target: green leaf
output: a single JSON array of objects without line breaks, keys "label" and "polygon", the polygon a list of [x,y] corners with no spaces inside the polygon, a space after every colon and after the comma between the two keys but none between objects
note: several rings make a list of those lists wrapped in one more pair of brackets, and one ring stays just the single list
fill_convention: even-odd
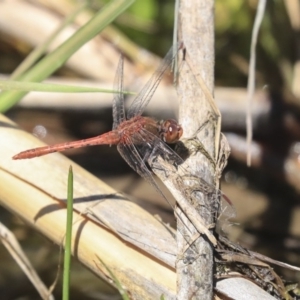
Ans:
[{"label": "green leaf", "polygon": [[[55,50],[39,62],[27,72],[20,77],[20,81],[39,82],[45,79],[63,65],[71,55],[75,53],[81,46],[94,37],[100,32],[119,15],[130,5],[135,1],[133,0],[114,0],[109,3],[88,22],[83,26],[72,36]],[[20,91],[6,91],[1,93],[0,98],[0,111],[5,112],[20,100],[28,92]]]},{"label": "green leaf", "polygon": [[63,296],[63,300],[68,300],[69,298],[70,282],[70,270],[71,264],[72,242],[72,236],[73,214],[73,173],[72,166],[70,166],[68,176],[68,181],[67,204],[67,210],[66,233],[65,246],[64,261],[63,284],[63,288],[62,292]]},{"label": "green leaf", "polygon": [[[119,91],[100,88],[90,87],[77,86],[63,85],[56,84],[40,83],[33,82],[7,81],[0,81],[0,89],[4,90],[25,91],[29,92],[30,91],[48,92],[71,93],[82,93],[91,92],[114,93],[119,93]],[[126,94],[133,95],[136,93],[124,91],[121,93]]]}]

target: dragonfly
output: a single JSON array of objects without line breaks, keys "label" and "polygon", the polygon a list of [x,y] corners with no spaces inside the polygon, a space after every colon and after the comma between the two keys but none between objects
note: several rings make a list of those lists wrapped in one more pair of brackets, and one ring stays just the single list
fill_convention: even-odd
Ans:
[{"label": "dragonfly", "polygon": [[[153,175],[150,165],[155,158],[160,156],[165,159],[174,166],[176,170],[181,169],[182,173],[188,174],[188,171],[181,167],[184,161],[178,154],[167,145],[178,142],[183,133],[183,128],[176,120],[170,119],[158,121],[152,118],[141,116],[162,79],[165,72],[171,65],[178,51],[171,48],[155,72],[150,79],[136,96],[126,112],[123,90],[123,82],[124,60],[122,55],[118,64],[114,85],[114,89],[118,92],[114,95],[112,104],[113,118],[113,127],[111,131],[91,138],[30,149],[19,153],[12,157],[15,160],[33,158],[56,152],[60,152],[69,149],[100,145],[117,145],[117,150],[130,167],[154,187],[159,194],[174,208],[159,187]],[[208,183],[203,179],[197,177],[200,189],[205,193],[212,194],[220,194],[224,194],[214,186]]]},{"label": "dragonfly", "polygon": [[151,154],[155,149],[155,154],[167,152],[170,154],[170,149],[165,143],[171,144],[177,142],[183,134],[183,130],[180,124],[176,120],[172,119],[158,121],[152,118],[141,116],[147,106],[159,84],[164,74],[172,63],[176,54],[171,48],[155,72],[150,79],[136,96],[126,113],[123,89],[124,58],[121,56],[118,66],[114,83],[114,89],[118,92],[114,95],[112,104],[113,118],[113,127],[111,131],[94,137],[75,141],[56,144],[32,149],[21,152],[12,157],[14,160],[35,158],[51,153],[64,151],[68,149],[99,145],[117,145],[118,151],[131,168],[144,178],[165,198],[158,186],[147,164],[148,159],[151,158]]}]

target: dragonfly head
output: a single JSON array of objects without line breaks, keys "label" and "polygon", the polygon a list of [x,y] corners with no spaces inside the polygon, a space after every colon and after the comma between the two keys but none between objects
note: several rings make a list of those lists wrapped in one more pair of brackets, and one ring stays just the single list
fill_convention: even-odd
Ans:
[{"label": "dragonfly head", "polygon": [[179,140],[183,133],[183,129],[182,129],[181,125],[178,124],[176,120],[172,119],[168,119],[160,122],[160,132],[159,134],[161,139],[165,142],[171,144],[171,143],[175,143]]}]

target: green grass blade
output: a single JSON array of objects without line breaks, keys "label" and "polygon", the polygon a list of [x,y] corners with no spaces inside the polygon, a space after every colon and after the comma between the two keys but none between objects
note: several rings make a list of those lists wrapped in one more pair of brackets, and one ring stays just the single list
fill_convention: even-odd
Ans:
[{"label": "green grass blade", "polygon": [[128,294],[124,288],[122,286],[119,280],[118,279],[110,269],[103,261],[100,257],[97,256],[98,259],[104,267],[107,270],[115,284],[123,300],[130,300],[130,298]]},{"label": "green grass blade", "polygon": [[[81,46],[94,37],[101,31],[120,14],[130,5],[135,1],[133,0],[115,0],[110,2],[88,22],[83,26],[72,36],[55,50],[38,63],[25,74],[20,77],[20,81],[42,81],[64,64],[68,58],[78,50]],[[21,99],[28,92],[18,91],[7,91],[0,94],[0,111],[5,112]]]},{"label": "green grass blade", "polygon": [[72,234],[73,212],[73,173],[72,168],[70,165],[68,176],[68,182],[67,205],[67,215],[66,232],[65,247],[64,260],[63,283],[63,288],[62,292],[63,296],[63,300],[68,300],[69,298],[70,282],[70,268],[71,264],[72,242]]},{"label": "green grass blade", "polygon": [[[0,81],[0,89],[4,90],[25,91],[31,91],[48,92],[71,93],[82,93],[91,92],[114,93],[119,93],[119,91],[107,89],[91,87],[75,86],[65,85],[42,83],[31,82],[9,81]],[[121,93],[125,94],[134,95],[135,93],[124,91]]]},{"label": "green grass blade", "polygon": [[71,14],[65,18],[65,19],[55,31],[40,45],[35,48],[25,59],[15,70],[11,75],[10,78],[11,80],[20,78],[20,76],[26,72],[45,52],[49,46],[61,31],[73,21],[79,13],[83,11],[87,6],[89,1],[87,1],[81,5]]}]

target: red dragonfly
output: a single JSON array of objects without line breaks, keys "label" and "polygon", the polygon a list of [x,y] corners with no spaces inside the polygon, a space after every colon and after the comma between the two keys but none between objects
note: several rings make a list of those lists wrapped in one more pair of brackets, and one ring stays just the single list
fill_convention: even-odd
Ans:
[{"label": "red dragonfly", "polygon": [[121,57],[118,67],[114,84],[115,88],[118,92],[113,99],[113,130],[98,136],[77,141],[63,143],[31,149],[21,152],[13,157],[13,159],[25,159],[37,157],[51,153],[63,151],[67,149],[98,145],[116,145],[119,152],[124,159],[137,173],[143,177],[157,189],[160,194],[165,198],[154,179],[151,172],[147,166],[146,163],[151,156],[151,153],[160,154],[168,153],[168,157],[173,152],[175,156],[174,161],[178,160],[176,153],[171,150],[164,142],[169,143],[174,143],[178,141],[182,135],[183,131],[182,127],[173,119],[162,121],[157,121],[151,118],[140,116],[151,99],[166,70],[170,67],[174,57],[172,48],[166,56],[158,68],[150,79],[138,94],[130,106],[126,116],[125,112],[124,95],[122,94],[123,88],[123,57]]},{"label": "red dragonfly", "polygon": [[[121,57],[117,70],[114,86],[118,92],[113,99],[113,130],[98,136],[77,141],[63,143],[31,149],[21,152],[13,157],[13,159],[24,159],[37,157],[55,152],[59,152],[68,149],[99,145],[116,145],[119,152],[128,165],[153,186],[162,197],[172,206],[160,189],[146,163],[159,155],[178,168],[182,168],[180,165],[184,162],[173,150],[168,147],[166,143],[175,143],[179,140],[183,133],[183,129],[175,120],[171,119],[163,121],[157,121],[151,118],[141,116],[152,97],[165,72],[170,66],[174,57],[172,48],[166,56],[158,68],[150,79],[138,94],[130,106],[126,116],[125,111],[124,95],[122,94],[123,88],[123,57]],[[203,192],[211,194],[221,195],[226,199],[222,192],[201,178],[198,178],[199,186],[203,186]],[[234,212],[230,213],[230,217],[234,216]],[[231,205],[230,201],[226,200]]]}]

